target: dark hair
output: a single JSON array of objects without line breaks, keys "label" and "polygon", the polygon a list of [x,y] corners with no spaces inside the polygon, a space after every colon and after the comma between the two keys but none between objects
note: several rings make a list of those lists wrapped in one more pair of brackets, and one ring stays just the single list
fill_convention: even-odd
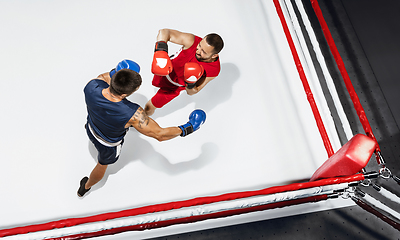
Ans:
[{"label": "dark hair", "polygon": [[208,45],[215,47],[214,48],[214,54],[216,54],[220,52],[223,48],[224,47],[224,43],[222,39],[218,34],[214,33],[211,33],[207,35],[206,34],[205,39]]},{"label": "dark hair", "polygon": [[128,69],[121,69],[115,73],[111,79],[110,86],[110,91],[112,94],[119,95],[127,94],[128,95],[132,94],[137,88],[141,85],[142,81],[140,74],[132,70]]}]

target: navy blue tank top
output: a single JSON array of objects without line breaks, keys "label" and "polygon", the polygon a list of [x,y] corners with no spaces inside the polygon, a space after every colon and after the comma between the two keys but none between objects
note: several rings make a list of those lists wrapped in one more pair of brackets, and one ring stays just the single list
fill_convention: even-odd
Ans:
[{"label": "navy blue tank top", "polygon": [[123,139],[127,131],[125,126],[132,117],[139,107],[140,106],[125,99],[119,102],[111,102],[102,95],[102,90],[109,87],[109,86],[104,80],[94,79],[87,84],[84,89],[85,99],[88,113],[87,120],[95,133],[108,142],[115,143]]}]

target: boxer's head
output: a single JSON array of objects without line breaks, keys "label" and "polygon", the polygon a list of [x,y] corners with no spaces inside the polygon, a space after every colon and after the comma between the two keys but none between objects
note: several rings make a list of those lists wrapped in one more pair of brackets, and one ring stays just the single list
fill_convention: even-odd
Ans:
[{"label": "boxer's head", "polygon": [[224,43],[222,39],[219,35],[215,33],[211,33],[211,34],[206,35],[200,42],[197,47],[196,54],[196,58],[198,61],[207,62],[211,62],[215,61],[218,57],[219,53],[222,49],[224,45]]},{"label": "boxer's head", "polygon": [[142,82],[142,80],[140,74],[130,69],[121,69],[114,74],[111,79],[110,86],[110,92],[115,95],[124,96],[129,96],[139,88]]}]

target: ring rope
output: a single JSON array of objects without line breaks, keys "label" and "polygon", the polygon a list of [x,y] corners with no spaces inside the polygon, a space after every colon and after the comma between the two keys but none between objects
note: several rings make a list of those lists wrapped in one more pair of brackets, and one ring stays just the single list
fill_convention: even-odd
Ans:
[{"label": "ring rope", "polygon": [[[219,212],[217,213],[198,216],[194,216],[190,217],[172,220],[156,222],[145,224],[105,230],[99,232],[95,232],[83,234],[79,234],[68,236],[68,240],[80,239],[101,236],[116,234],[128,231],[135,231],[149,229],[159,228],[177,224],[190,223],[206,220],[227,217],[240,214],[266,210],[271,209],[280,208],[307,203],[312,203],[326,200],[331,196],[325,195],[318,195],[310,197],[291,200],[253,207],[246,209],[239,209],[228,211]],[[64,240],[67,238],[52,238],[48,240]]]},{"label": "ring rope", "polygon": [[348,141],[351,139],[353,135],[348,119],[341,103],[334,83],[331,75],[328,70],[326,62],[321,50],[320,45],[317,39],[308,17],[307,13],[305,11],[303,4],[301,0],[294,0],[300,13],[301,18],[305,27],[307,31],[307,35],[310,39],[310,41],[313,47],[313,50],[316,55],[317,60],[321,69],[330,94],[332,98],[339,117],[341,121],[344,132]]},{"label": "ring rope", "polygon": [[[379,145],[372,131],[372,129],[367,118],[364,110],[356,93],[346,69],[343,61],[341,57],[325,20],[322,13],[317,0],[311,0],[312,6],[317,17],[332,54],[335,60],[339,70],[342,76],[348,92],[352,101],[357,114],[366,134],[373,139],[376,143],[376,152],[381,152]],[[376,153],[376,159],[379,164],[383,164],[381,158]]]},{"label": "ring rope", "polygon": [[116,228],[120,228],[162,221],[167,221],[171,220],[196,216],[214,214],[223,211],[229,211],[238,209],[249,208],[279,202],[314,196],[324,194],[331,194],[335,191],[339,191],[348,188],[349,183],[340,183],[342,184],[328,185],[324,186],[279,193],[263,196],[259,196],[247,199],[242,199],[226,202],[219,202],[201,206],[197,206],[193,208],[184,208],[151,214],[147,214],[126,218],[121,218],[70,227],[46,231],[42,231],[23,235],[16,235],[7,239],[18,239],[22,240],[33,239],[43,239],[67,236],[73,234],[84,234],[92,232],[96,232]]},{"label": "ring rope", "polygon": [[312,93],[305,74],[299,57],[287,24],[280,5],[279,0],[274,0],[275,7],[279,17],[292,54],[293,58],[299,74],[302,83],[307,96],[307,99],[311,107],[318,128],[323,142],[329,158],[334,154],[334,152],[321,117],[318,109],[316,105],[315,100]]},{"label": "ring rope", "polygon": [[373,188],[376,190],[384,197],[398,204],[400,204],[400,197],[394,194],[388,190],[381,186],[374,183]]},{"label": "ring rope", "polygon": [[[327,130],[327,133],[335,151],[339,149],[341,145],[336,129],[332,114],[329,107],[320,83],[316,70],[314,63],[309,50],[298,19],[295,12],[291,1],[281,0],[284,2],[281,5],[284,11],[284,15],[287,16],[286,19],[290,19],[291,23],[288,27],[292,34],[296,48],[299,52],[299,56],[310,86],[311,90],[315,95],[316,104],[321,113],[321,116]],[[353,136],[352,134],[349,139]]]},{"label": "ring rope", "polygon": [[400,220],[400,213],[397,212],[390,208],[380,201],[376,199],[369,195],[370,194],[365,193],[365,195],[361,197],[364,199],[364,200],[376,207],[383,210],[384,211],[395,217],[399,222]]},{"label": "ring rope", "polygon": [[381,188],[379,192],[380,193],[385,197],[398,204],[400,204],[400,198],[396,195],[386,189],[382,187]]},{"label": "ring rope", "polygon": [[67,219],[46,223],[0,230],[0,237],[10,236],[32,232],[51,230],[57,228],[64,228],[68,227],[96,222],[102,222],[113,219],[135,216],[151,213],[196,206],[210,204],[220,202],[227,202],[238,199],[249,198],[264,195],[269,195],[277,193],[295,191],[309,188],[320,187],[350,182],[357,182],[365,179],[364,174],[357,174],[352,176],[319,180],[310,182],[301,183],[297,183],[281,186],[277,186],[255,191],[231,193],[210,197],[202,197],[189,200],[148,206],[131,209],[122,211],[102,214],[87,217]]},{"label": "ring rope", "polygon": [[351,199],[359,206],[365,210],[373,214],[378,217],[382,220],[390,225],[400,231],[400,223],[399,223],[385,215],[380,212],[376,209],[369,205],[365,202],[360,199],[360,198],[355,196],[351,196]]},{"label": "ring rope", "polygon": [[78,234],[94,232],[116,228],[119,228],[145,224],[154,222],[165,221],[194,216],[213,214],[223,211],[228,211],[245,208],[249,208],[272,203],[309,197],[324,194],[331,194],[335,191],[339,191],[348,188],[349,183],[340,183],[342,184],[327,185],[323,186],[278,193],[268,195],[242,199],[226,202],[220,202],[199,206],[192,208],[186,208],[174,209],[169,211],[153,213],[135,216],[127,218],[121,218],[70,227],[46,231],[42,231],[24,235],[19,235],[8,238],[21,240],[36,239],[42,239],[67,236],[73,234]]}]

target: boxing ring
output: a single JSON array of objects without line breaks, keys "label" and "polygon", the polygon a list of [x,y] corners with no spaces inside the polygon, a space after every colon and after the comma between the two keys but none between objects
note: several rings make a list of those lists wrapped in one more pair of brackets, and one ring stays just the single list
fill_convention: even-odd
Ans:
[{"label": "boxing ring", "polygon": [[[179,17],[172,14],[166,21],[162,11],[177,12],[176,6],[184,6],[184,1],[175,1],[161,10],[150,7],[162,1],[155,1],[119,1],[119,5],[106,1],[71,2],[61,8],[50,1],[41,1],[39,13],[31,11],[32,3],[22,1],[11,3],[1,9],[2,22],[13,22],[1,28],[10,37],[2,40],[11,49],[5,49],[0,62],[6,69],[4,88],[17,89],[19,97],[10,106],[2,105],[2,112],[8,113],[2,120],[1,132],[9,139],[2,139],[3,159],[11,159],[4,166],[0,177],[2,197],[1,213],[8,217],[0,219],[0,237],[7,239],[77,239],[93,237],[141,239],[163,235],[336,208],[357,204],[377,215],[376,208],[368,208],[365,194],[356,189],[359,184],[367,185],[371,178],[383,177],[398,180],[386,167],[378,145],[344,67],[339,67],[368,139],[374,143],[364,160],[368,162],[373,152],[379,167],[376,172],[364,172],[361,166],[348,166],[343,177],[334,174],[336,168],[323,165],[328,158],[340,155],[346,142],[341,143],[328,107],[302,38],[291,1],[212,1],[215,8],[206,13],[210,20],[181,21],[184,17],[190,18],[189,6],[181,7]],[[129,99],[143,105],[155,93],[151,85],[150,65],[157,29],[167,27],[203,35],[213,31],[221,34],[227,45],[221,53],[222,71],[219,77],[196,96],[190,97],[182,94],[177,100],[157,111],[153,118],[162,126],[178,125],[186,121],[188,113],[195,108],[203,108],[207,113],[207,121],[201,129],[189,137],[161,143],[144,137],[132,130],[128,135],[118,163],[108,169],[105,177],[83,200],[75,196],[80,178],[91,171],[95,163],[95,153],[83,131],[86,115],[82,90],[87,81],[112,68],[121,59],[128,58],[137,61],[142,67],[143,86]],[[336,61],[343,66],[316,1],[311,1]],[[337,100],[335,106],[348,141],[353,140],[353,133]],[[398,229],[398,216],[386,208],[391,216],[381,218]],[[326,69],[324,75],[333,99],[338,99]],[[3,102],[10,102],[16,92],[12,91],[0,97]],[[23,17],[18,19],[11,15],[17,8]],[[296,0],[297,8],[302,12],[301,1]],[[211,16],[218,16],[218,24],[214,24]],[[17,60],[23,60],[26,66],[16,65]],[[144,14],[150,9],[154,11],[153,16]],[[303,13],[303,20],[308,28],[307,18]],[[77,18],[75,22],[68,19],[73,15]],[[26,117],[32,124],[26,127]],[[312,29],[307,29],[312,40]],[[321,56],[319,63],[325,65]]]}]

